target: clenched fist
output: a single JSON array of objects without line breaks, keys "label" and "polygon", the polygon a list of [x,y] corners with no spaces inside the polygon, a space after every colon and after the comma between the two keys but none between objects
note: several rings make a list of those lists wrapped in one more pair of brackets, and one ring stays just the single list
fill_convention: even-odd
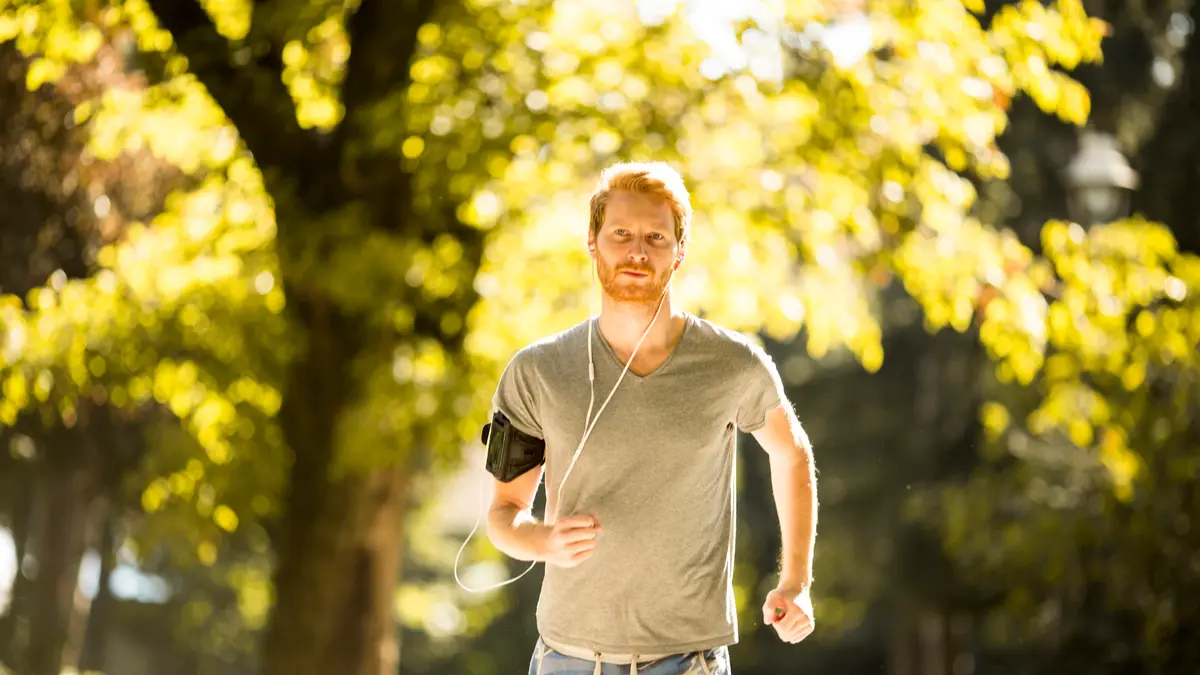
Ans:
[{"label": "clenched fist", "polygon": [[763,606],[764,623],[774,627],[782,641],[789,643],[798,643],[807,637],[815,627],[813,607],[809,590],[805,588],[801,590],[779,587],[769,592]]},{"label": "clenched fist", "polygon": [[558,520],[552,525],[544,526],[544,540],[542,544],[542,557],[546,563],[565,568],[576,567],[593,554],[597,538],[601,530],[597,519],[592,515],[570,516]]}]

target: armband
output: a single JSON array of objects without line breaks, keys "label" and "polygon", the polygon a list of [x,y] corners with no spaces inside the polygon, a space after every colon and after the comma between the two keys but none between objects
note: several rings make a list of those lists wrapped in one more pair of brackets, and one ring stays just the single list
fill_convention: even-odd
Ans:
[{"label": "armband", "polygon": [[499,480],[506,483],[545,462],[545,441],[517,429],[503,412],[496,411],[491,423],[484,425],[481,440],[487,447],[486,469]]}]

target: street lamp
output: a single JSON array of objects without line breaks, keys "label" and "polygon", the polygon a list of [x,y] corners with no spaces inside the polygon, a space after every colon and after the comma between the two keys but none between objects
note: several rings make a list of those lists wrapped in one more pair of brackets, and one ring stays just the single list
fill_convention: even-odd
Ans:
[{"label": "street lamp", "polygon": [[1092,130],[1081,132],[1079,150],[1066,168],[1065,175],[1068,192],[1068,206],[1071,218],[1082,225],[1087,226],[1114,221],[1124,216],[1128,207],[1130,192],[1138,186],[1138,176],[1119,149],[1116,139],[1111,135]]}]

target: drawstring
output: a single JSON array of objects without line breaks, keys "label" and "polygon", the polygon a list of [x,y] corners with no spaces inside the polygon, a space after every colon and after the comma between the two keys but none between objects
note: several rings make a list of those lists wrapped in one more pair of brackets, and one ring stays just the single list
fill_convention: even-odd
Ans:
[{"label": "drawstring", "polygon": [[699,659],[701,663],[705,675],[711,675],[711,672],[707,664],[707,659],[705,654],[702,650],[699,654]]},{"label": "drawstring", "polygon": [[[595,652],[596,661],[595,664],[594,675],[602,675],[602,662],[600,659],[601,656],[599,652]],[[638,675],[639,672],[638,667],[638,655],[635,654],[631,662],[631,670],[630,675]]]}]

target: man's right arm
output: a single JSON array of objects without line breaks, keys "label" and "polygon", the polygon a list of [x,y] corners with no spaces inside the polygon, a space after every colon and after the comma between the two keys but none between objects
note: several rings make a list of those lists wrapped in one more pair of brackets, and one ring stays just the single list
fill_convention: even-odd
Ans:
[{"label": "man's right arm", "polygon": [[532,505],[544,468],[544,464],[522,474],[511,481],[506,483],[493,478],[493,498],[487,521],[487,535],[495,547],[507,555],[516,559],[530,561],[544,561],[546,554],[546,528],[532,513]]},{"label": "man's right arm", "polygon": [[494,487],[493,501],[488,513],[487,533],[494,546],[509,556],[520,560],[544,562],[566,568],[577,566],[592,555],[601,529],[596,518],[590,515],[577,515],[558,519],[553,525],[545,525],[532,515],[532,505],[545,465],[541,465],[528,471],[507,483],[493,479]]}]

